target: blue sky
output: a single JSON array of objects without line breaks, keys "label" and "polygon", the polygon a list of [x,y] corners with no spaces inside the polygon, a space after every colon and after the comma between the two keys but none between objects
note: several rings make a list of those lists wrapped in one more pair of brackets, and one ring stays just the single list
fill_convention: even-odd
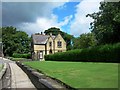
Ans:
[{"label": "blue sky", "polygon": [[[18,28],[20,30],[22,30],[28,33],[29,35],[40,32],[43,32],[49,28],[53,27],[57,27],[61,29],[61,30],[65,32],[73,35],[77,37],[78,36],[81,34],[90,32],[90,28],[89,30],[90,25],[89,25],[93,20],[90,18],[86,18],[86,15],[91,13],[99,11],[99,4],[101,0],[84,0],[76,2],[69,2],[69,0],[66,1],[68,2],[64,2],[64,0],[62,0],[62,2],[59,1],[61,0],[58,0],[59,2],[21,2],[2,2],[2,25],[5,26],[14,26]],[[6,0],[8,1],[10,0]]]},{"label": "blue sky", "polygon": [[58,17],[58,21],[64,20],[63,19],[63,18],[69,15],[74,15],[74,14],[76,11],[76,5],[77,5],[81,2],[68,2],[66,3],[62,6],[54,9],[53,12],[53,14],[60,16]]},{"label": "blue sky", "polygon": [[[76,12],[76,5],[77,5],[81,2],[68,2],[66,3],[62,6],[54,9],[53,11],[53,15],[54,14],[58,16],[58,22],[59,22],[63,21],[66,16],[72,15],[71,21],[72,20],[74,19],[74,15]],[[70,23],[67,24],[67,25],[60,27],[65,30],[63,31],[70,34],[70,29],[69,31],[70,27]]]}]

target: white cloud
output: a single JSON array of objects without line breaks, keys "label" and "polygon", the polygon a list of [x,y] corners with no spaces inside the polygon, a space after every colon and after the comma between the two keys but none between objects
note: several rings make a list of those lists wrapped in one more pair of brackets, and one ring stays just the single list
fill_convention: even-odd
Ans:
[{"label": "white cloud", "polygon": [[64,19],[64,21],[59,23],[59,26],[63,26],[68,24],[71,20],[73,17],[71,14],[70,16],[66,16]]},{"label": "white cloud", "polygon": [[68,2],[70,0],[0,0],[3,2]]},{"label": "white cloud", "polygon": [[[56,8],[62,8],[66,7],[64,6],[66,2],[62,2],[59,0],[60,2],[50,2],[28,3],[17,3],[19,2],[13,3],[3,3],[3,14],[1,15],[5,16],[3,18],[3,26],[4,24],[7,25],[12,24],[14,26],[19,27],[20,30],[24,30],[25,31],[30,35],[37,32],[45,32],[43,31],[51,27],[58,27],[60,28],[66,25],[69,27],[69,23],[71,23],[70,29],[70,33],[77,36],[83,33],[85,33],[90,32],[89,27],[89,23],[93,20],[90,18],[86,18],[86,15],[94,12],[98,11],[99,3],[102,0],[82,0],[76,7],[75,19],[71,22],[71,20],[73,17],[73,15],[66,16],[63,21],[59,22],[58,21],[58,16],[54,15],[53,13],[53,9]],[[68,1],[73,1],[71,0],[65,0]],[[14,11],[13,9],[14,7]]]},{"label": "white cloud", "polygon": [[56,27],[61,28],[63,26],[68,24],[72,18],[72,15],[65,17],[63,21],[59,22],[58,21],[58,17],[57,16],[52,14],[51,17],[52,18],[48,18],[40,17],[38,18],[35,23],[23,23],[18,27],[22,30],[25,31],[30,35],[36,33],[44,32],[44,30],[46,30],[51,27]]},{"label": "white cloud", "polygon": [[[30,35],[34,33],[43,31],[49,28],[54,26],[57,27],[61,27],[67,24],[68,24],[68,23],[72,17],[72,15],[65,17],[63,21],[59,22],[58,23],[58,18],[57,16],[53,14],[53,9],[55,8],[59,8],[63,7],[63,9],[66,2],[38,2],[40,3],[32,2],[34,3],[25,2],[21,3],[17,2],[12,2],[14,3],[4,3],[2,8],[3,12],[2,15],[4,16],[3,19],[3,24],[4,26],[8,26],[11,25],[16,27],[20,29],[21,30],[25,31]],[[14,11],[13,9],[14,7]]]},{"label": "white cloud", "polygon": [[13,3],[9,2],[4,2],[2,5],[2,14],[3,18],[2,20],[3,26],[8,25],[14,25],[15,27],[15,24],[20,24],[24,22],[35,22],[38,17],[45,17],[50,18],[54,8],[64,6],[65,2],[58,2],[60,3],[54,2],[11,2]]},{"label": "white cloud", "polygon": [[71,24],[70,29],[70,33],[73,35],[78,36],[83,33],[87,33],[91,31],[89,29],[90,27],[90,22],[94,21],[93,20],[92,18],[88,17],[86,17],[87,14],[91,14],[91,13],[99,11],[100,1],[103,1],[101,0],[83,0],[82,2],[81,0],[81,4],[80,2],[76,7],[76,11],[75,18]]}]

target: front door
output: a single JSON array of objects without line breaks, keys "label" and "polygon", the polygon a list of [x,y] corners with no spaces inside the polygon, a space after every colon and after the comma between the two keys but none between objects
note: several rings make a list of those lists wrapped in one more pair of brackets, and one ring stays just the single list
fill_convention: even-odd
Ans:
[{"label": "front door", "polygon": [[43,51],[40,51],[39,56],[40,59],[43,59]]},{"label": "front door", "polygon": [[52,50],[50,48],[49,54],[52,54]]}]

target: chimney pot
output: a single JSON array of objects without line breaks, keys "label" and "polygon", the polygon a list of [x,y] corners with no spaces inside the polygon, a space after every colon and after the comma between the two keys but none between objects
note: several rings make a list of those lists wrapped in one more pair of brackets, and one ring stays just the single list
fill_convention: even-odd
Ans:
[{"label": "chimney pot", "polygon": [[41,35],[43,35],[43,32],[41,32]]}]

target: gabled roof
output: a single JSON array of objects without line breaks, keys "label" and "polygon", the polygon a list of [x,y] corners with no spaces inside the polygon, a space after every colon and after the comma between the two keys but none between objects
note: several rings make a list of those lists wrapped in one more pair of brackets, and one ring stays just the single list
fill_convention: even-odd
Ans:
[{"label": "gabled roof", "polygon": [[52,35],[53,36],[47,35],[35,34],[32,35],[33,43],[36,44],[46,44],[49,37],[53,37],[51,38],[54,39],[56,37]]},{"label": "gabled roof", "polygon": [[64,39],[63,38],[60,33],[53,39],[55,40],[60,34],[60,36],[63,40],[65,43],[66,43]]}]

